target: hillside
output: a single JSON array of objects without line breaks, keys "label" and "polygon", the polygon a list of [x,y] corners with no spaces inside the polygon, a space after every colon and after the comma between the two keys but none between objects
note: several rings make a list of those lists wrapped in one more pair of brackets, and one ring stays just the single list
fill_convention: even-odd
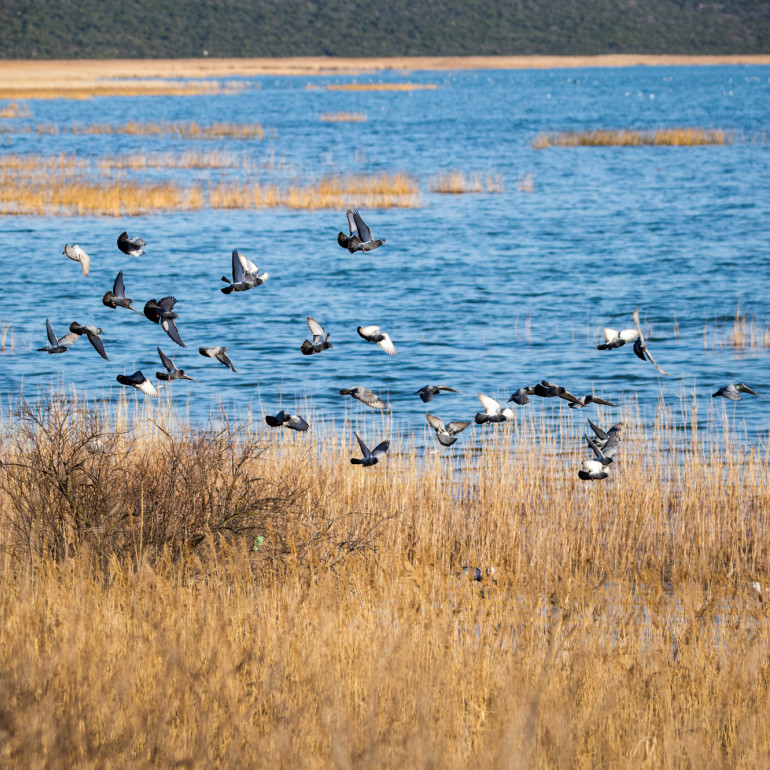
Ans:
[{"label": "hillside", "polygon": [[701,2],[690,0],[495,0],[392,0],[386,3],[369,0],[205,0],[164,3],[153,0],[4,0],[0,7],[0,59],[126,58],[229,57],[467,55],[589,55],[605,53],[696,54],[745,54],[770,53],[770,4],[764,0]]}]

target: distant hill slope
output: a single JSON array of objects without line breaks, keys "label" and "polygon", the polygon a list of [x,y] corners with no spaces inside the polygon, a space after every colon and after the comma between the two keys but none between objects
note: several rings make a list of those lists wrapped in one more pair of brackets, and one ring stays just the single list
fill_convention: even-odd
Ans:
[{"label": "distant hill slope", "polygon": [[207,55],[219,57],[344,56],[591,54],[611,53],[746,54],[770,53],[770,2],[766,0],[726,0],[720,3],[688,0],[403,0],[177,0],[1,0],[0,5],[0,58],[171,58]]}]

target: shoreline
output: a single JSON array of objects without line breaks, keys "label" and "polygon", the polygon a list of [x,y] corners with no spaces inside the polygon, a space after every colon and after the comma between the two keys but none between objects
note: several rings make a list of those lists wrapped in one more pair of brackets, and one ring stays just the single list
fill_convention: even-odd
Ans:
[{"label": "shoreline", "polygon": [[443,71],[461,69],[542,69],[588,67],[677,66],[740,64],[747,65],[770,65],[770,55],[672,55],[606,54],[595,56],[479,56],[433,57],[346,58],[324,57],[262,58],[222,58],[115,60],[0,60],[0,83],[3,87],[22,86],[26,83],[65,83],[75,81],[74,85],[110,79],[159,78],[166,79],[226,77],[230,76],[364,74],[388,71]]}]

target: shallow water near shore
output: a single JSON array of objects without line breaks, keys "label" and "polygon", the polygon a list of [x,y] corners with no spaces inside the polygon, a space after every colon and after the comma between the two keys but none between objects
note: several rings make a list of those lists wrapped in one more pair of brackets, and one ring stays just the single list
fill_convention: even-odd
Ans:
[{"label": "shallow water near shore", "polygon": [[[652,419],[661,394],[670,402],[694,392],[703,400],[723,384],[742,381],[770,396],[769,350],[726,345],[737,308],[765,328],[770,277],[770,150],[764,137],[770,119],[770,66],[701,67],[392,73],[352,76],[246,78],[239,92],[193,96],[31,101],[32,117],[18,119],[0,137],[3,154],[73,154],[85,158],[140,152],[182,153],[191,143],[168,137],[74,134],[66,129],[76,125],[174,121],[260,123],[266,128],[263,141],[209,141],[205,148],[237,151],[264,167],[259,179],[311,178],[334,173],[409,172],[421,183],[421,207],[361,210],[376,237],[388,237],[384,248],[351,256],[335,243],[345,224],[344,210],[207,210],[134,217],[0,217],[1,322],[10,327],[0,359],[0,391],[5,399],[63,385],[110,399],[119,398],[118,373],[159,371],[158,345],[200,383],[174,383],[173,397],[194,419],[207,420],[213,403],[272,411],[307,399],[315,411],[341,419],[350,406],[336,391],[359,384],[387,395],[397,417],[423,435],[425,405],[412,393],[427,383],[451,385],[463,393],[437,396],[428,409],[446,419],[473,419],[479,391],[502,398],[545,377],[580,395],[593,392],[621,402],[636,393],[643,421]],[[735,132],[732,145],[699,147],[593,147],[533,149],[533,140],[541,131],[710,126]],[[143,317],[102,306],[101,299],[120,269],[139,310],[148,298],[175,295],[184,350]],[[601,326],[630,328],[634,306],[639,306],[650,349],[670,377],[662,377],[630,350],[596,351]],[[768,401],[751,397],[698,412],[699,426],[718,425],[723,415],[744,425],[750,441],[766,430]],[[100,326],[110,361],[102,361],[84,339],[62,356],[44,354],[46,316],[60,337],[71,321]],[[505,191],[446,196],[431,191],[430,179],[451,169],[504,176]],[[239,248],[272,278],[253,292],[223,296],[219,276],[229,274],[231,249]],[[330,331],[334,348],[314,357],[299,354],[310,314]],[[390,334],[399,352],[395,359],[357,337],[356,325],[375,323]],[[328,84],[403,82],[437,85],[436,89],[405,91],[326,90]],[[147,240],[146,255],[134,259],[118,252],[115,241],[122,229]],[[61,254],[65,242],[78,242],[92,257],[89,277]],[[197,354],[197,346],[226,345],[238,374]],[[195,171],[199,183],[244,178],[238,169]],[[322,113],[366,114],[364,122],[324,123]],[[146,178],[190,179],[175,169],[143,171]],[[18,130],[43,123],[62,126],[58,136]],[[535,399],[523,409],[552,409],[552,402]],[[583,419],[594,411],[578,410],[569,419]]]}]

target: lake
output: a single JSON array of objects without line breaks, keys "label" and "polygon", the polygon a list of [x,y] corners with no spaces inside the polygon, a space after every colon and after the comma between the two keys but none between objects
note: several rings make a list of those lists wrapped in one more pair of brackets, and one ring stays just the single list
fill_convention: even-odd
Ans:
[{"label": "lake", "polygon": [[[767,348],[727,345],[737,308],[764,331],[770,319],[770,149],[764,136],[770,122],[770,66],[694,66],[499,71],[466,71],[243,79],[234,93],[29,101],[31,116],[0,121],[2,155],[66,154],[89,160],[141,152],[179,154],[190,150],[240,153],[253,169],[150,169],[129,175],[140,181],[176,179],[180,185],[237,184],[247,177],[284,184],[333,174],[407,172],[421,185],[421,206],[360,209],[375,236],[388,238],[383,248],[353,255],[337,246],[336,234],[346,226],[344,206],[336,209],[206,209],[130,217],[0,216],[0,321],[10,329],[0,359],[0,391],[7,400],[61,386],[113,400],[124,390],[114,377],[140,369],[155,379],[159,346],[200,383],[174,382],[173,397],[197,420],[207,420],[213,404],[223,402],[234,415],[250,406],[269,412],[307,402],[312,412],[340,419],[353,404],[336,392],[360,384],[388,396],[400,429],[423,431],[425,406],[413,392],[427,383],[450,385],[464,393],[439,395],[429,409],[446,419],[473,419],[480,391],[500,398],[546,377],[580,395],[593,392],[621,402],[638,397],[643,420],[652,420],[661,395],[672,405],[695,392],[709,403],[697,416],[702,425],[718,424],[725,408],[754,441],[766,430],[768,402],[749,395],[736,405],[709,397],[721,385],[742,381],[770,396]],[[682,127],[720,128],[733,133],[733,143],[714,146],[533,148],[541,132]],[[261,123],[264,139],[195,141],[167,136],[72,133],[71,126],[124,125],[129,122]],[[119,269],[139,311],[149,298],[176,295],[183,350],[144,317],[101,305]],[[598,352],[601,327],[630,328],[638,305],[651,352],[670,377],[634,356],[630,347]],[[46,316],[61,337],[71,321],[100,326],[109,361],[103,361],[83,338],[64,355],[43,354]],[[219,291],[236,247],[272,276],[257,290],[226,296]],[[504,180],[504,191],[449,195],[430,191],[436,174],[453,170]],[[305,317],[312,315],[330,332],[333,349],[305,358],[298,349],[308,334]],[[378,323],[392,337],[399,354],[394,358],[357,336],[356,326]],[[399,91],[327,90],[348,83],[419,83],[436,88]],[[116,237],[123,229],[146,240],[146,255],[130,258],[117,250]],[[61,253],[65,243],[78,242],[92,257],[88,278]],[[198,354],[197,347],[225,345],[238,373]],[[535,399],[522,409],[568,411],[566,402]],[[365,122],[324,122],[321,114],[359,113]],[[39,124],[61,126],[59,133],[37,132]],[[593,415],[593,409],[574,411],[575,421]]]}]

